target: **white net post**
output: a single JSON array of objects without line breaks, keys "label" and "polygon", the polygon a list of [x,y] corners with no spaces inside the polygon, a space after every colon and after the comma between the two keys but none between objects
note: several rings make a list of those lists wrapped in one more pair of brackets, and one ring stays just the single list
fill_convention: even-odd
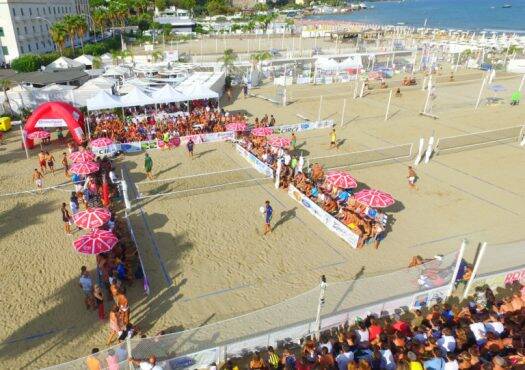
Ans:
[{"label": "white net post", "polygon": [[120,183],[123,195],[125,206],[127,210],[131,209],[131,204],[129,198],[127,183],[124,176],[124,172],[122,170],[121,175],[122,175]]},{"label": "white net post", "polygon": [[482,245],[478,255],[475,262],[471,276],[465,288],[463,295],[463,299],[466,299],[474,281],[482,261],[486,250],[487,244],[485,241]]},{"label": "white net post", "polygon": [[452,295],[455,285],[456,278],[458,274],[463,258],[465,250],[467,244],[467,240],[463,238],[460,248],[458,252],[458,256],[456,262],[453,274],[446,297],[448,298]]}]

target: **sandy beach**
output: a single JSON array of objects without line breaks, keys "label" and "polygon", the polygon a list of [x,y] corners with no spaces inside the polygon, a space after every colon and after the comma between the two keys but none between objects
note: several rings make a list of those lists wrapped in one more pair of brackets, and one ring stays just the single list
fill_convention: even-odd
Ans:
[{"label": "sandy beach", "polygon": [[[369,247],[356,251],[330,232],[285,193],[264,180],[255,180],[241,185],[146,199],[134,203],[130,217],[135,230],[151,287],[151,295],[145,298],[140,282],[129,289],[133,321],[150,336],[161,330],[172,331],[196,327],[252,311],[295,296],[314,287],[322,273],[332,282],[352,279],[364,267],[363,278],[406,267],[411,256],[419,254],[426,257],[456,251],[462,239],[469,239],[466,258],[472,260],[479,242],[502,242],[524,239],[525,231],[521,226],[525,201],[524,149],[514,142],[437,156],[428,164],[418,166],[419,191],[409,190],[406,183],[407,161],[349,168],[361,185],[386,190],[399,201],[389,212],[395,221],[378,251]],[[25,159],[16,128],[7,135],[6,145],[0,145],[0,262],[3,287],[0,338],[0,358],[6,368],[40,368],[85,356],[94,345],[103,348],[107,334],[107,322],[99,322],[95,312],[86,312],[78,282],[81,264],[94,270],[95,258],[76,253],[71,245],[74,236],[64,236],[59,208],[68,198],[69,185],[39,194],[5,195],[34,188],[30,174],[37,164],[38,147],[31,151],[31,159]],[[324,96],[320,118],[335,120],[339,139],[344,141],[338,150],[328,148],[328,129],[298,133],[298,142],[306,156],[327,156],[408,143],[416,144],[420,138],[453,136],[523,124],[524,106],[509,107],[509,93],[517,88],[521,77],[500,73],[495,80],[508,90],[500,94],[506,104],[474,108],[481,81],[481,72],[460,70],[454,83],[447,82],[448,72],[444,70],[433,108],[437,121],[419,115],[427,95],[420,86],[402,89],[402,97],[393,99],[388,122],[384,120],[388,90],[374,90],[362,99],[352,99],[353,83],[316,86],[292,86],[288,90],[290,104],[284,107],[256,97],[238,98],[231,103],[220,102],[227,111],[245,111],[250,121],[265,114],[274,114],[278,125],[317,119],[320,97]],[[242,169],[250,165],[235,152],[231,143],[197,144],[195,159],[189,160],[183,148],[167,151],[150,151],[158,180],[216,171]],[[260,178],[261,174],[249,169],[223,175],[159,183],[159,189],[185,189],[219,183]],[[144,185],[143,153],[118,158],[118,166],[127,172],[145,196],[153,187]],[[261,236],[262,218],[258,210],[266,199],[272,202],[277,226],[273,235]],[[66,180],[60,168],[55,176],[45,175],[44,186],[63,184]],[[274,96],[276,87],[269,84],[251,91],[253,95]],[[53,153],[57,161],[64,148],[54,148]],[[344,117],[342,111],[344,98],[347,102]]]}]

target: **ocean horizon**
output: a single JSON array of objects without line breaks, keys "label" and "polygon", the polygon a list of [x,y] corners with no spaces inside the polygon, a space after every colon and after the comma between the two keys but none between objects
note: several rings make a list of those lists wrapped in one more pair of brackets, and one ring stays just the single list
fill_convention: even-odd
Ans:
[{"label": "ocean horizon", "polygon": [[[403,1],[390,1],[364,2],[369,9],[344,14],[318,15],[308,17],[308,19],[352,21],[366,23],[393,25],[403,25],[413,27],[423,27],[426,19],[426,27],[430,28],[451,29],[456,29],[480,32],[482,31],[512,33],[525,33],[525,0],[407,0]],[[511,5],[511,8],[503,8],[503,5]]]}]

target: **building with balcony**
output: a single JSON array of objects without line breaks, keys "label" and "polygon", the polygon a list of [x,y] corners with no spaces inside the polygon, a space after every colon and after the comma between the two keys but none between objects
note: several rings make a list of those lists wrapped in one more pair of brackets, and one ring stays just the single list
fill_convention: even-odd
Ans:
[{"label": "building with balcony", "polygon": [[0,63],[5,62],[9,62],[21,55],[29,53],[43,53],[53,51],[55,47],[49,33],[49,29],[52,24],[62,19],[65,15],[72,14],[84,14],[88,18],[89,10],[88,0],[0,0]]}]

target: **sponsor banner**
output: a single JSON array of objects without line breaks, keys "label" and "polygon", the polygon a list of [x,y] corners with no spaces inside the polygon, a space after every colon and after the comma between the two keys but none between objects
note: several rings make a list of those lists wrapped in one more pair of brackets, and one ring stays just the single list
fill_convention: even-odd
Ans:
[{"label": "sponsor banner", "polygon": [[254,155],[248,151],[238,144],[236,144],[236,148],[238,153],[250,163],[254,169],[258,171],[260,173],[269,177],[273,178],[273,170],[268,166],[261,161]]},{"label": "sponsor banner", "polygon": [[354,248],[357,248],[359,236],[353,232],[346,226],[325,211],[314,202],[292,185],[290,185],[288,189],[288,195],[293,199],[300,203],[315,217],[333,232]]},{"label": "sponsor banner", "polygon": [[123,144],[112,144],[108,146],[104,147],[98,147],[92,148],[92,152],[97,156],[101,157],[106,156],[111,156],[115,154],[117,152],[121,150],[121,145]]},{"label": "sponsor banner", "polygon": [[428,308],[436,304],[442,303],[446,300],[449,287],[448,285],[441,287],[436,289],[424,291],[420,293],[414,295],[412,299],[411,309],[421,309]]},{"label": "sponsor banner", "polygon": [[512,270],[480,277],[476,277],[472,286],[471,291],[478,286],[488,285],[493,290],[499,287],[503,287],[507,285],[510,285],[516,282],[520,282],[521,284],[525,284],[525,267],[520,269]]},{"label": "sponsor banner", "polygon": [[36,124],[35,127],[45,128],[62,127],[67,127],[67,124],[64,119],[39,119]]},{"label": "sponsor banner", "polygon": [[283,133],[296,132],[312,130],[317,129],[331,128],[334,124],[334,120],[323,120],[325,121],[305,122],[295,124],[276,126],[272,127],[274,133]]},{"label": "sponsor banner", "polygon": [[131,142],[127,143],[124,143],[120,144],[120,147],[123,152],[126,153],[140,152],[142,151],[142,147],[141,142]]},{"label": "sponsor banner", "polygon": [[177,369],[182,370],[187,369],[191,370],[196,369],[210,368],[209,367],[211,363],[220,363],[219,354],[219,348],[217,347],[179,357],[166,361],[169,366],[163,368],[168,368],[173,370]]}]

